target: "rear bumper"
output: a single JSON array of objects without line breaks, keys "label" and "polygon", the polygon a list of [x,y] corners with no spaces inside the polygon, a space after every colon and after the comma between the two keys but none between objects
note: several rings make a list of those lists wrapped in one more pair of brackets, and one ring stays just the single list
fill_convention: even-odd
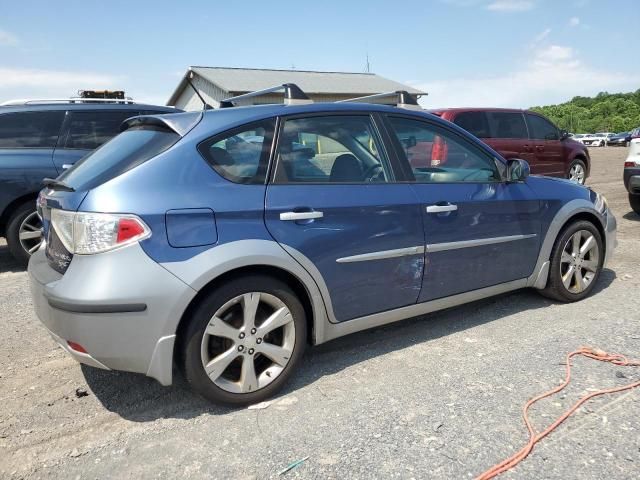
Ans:
[{"label": "rear bumper", "polygon": [[624,182],[625,187],[629,193],[636,194],[640,194],[640,168],[625,168],[623,176]]},{"label": "rear bumper", "polygon": [[[48,265],[43,248],[32,256],[29,266],[31,290],[36,314],[56,341],[77,361],[94,367],[143,373],[155,378],[165,386],[172,382],[173,347],[176,327],[184,311],[196,292],[148,257],[137,244],[110,252],[89,256],[75,255],[64,277]],[[81,353],[69,347],[68,341],[80,344],[88,353]]]}]

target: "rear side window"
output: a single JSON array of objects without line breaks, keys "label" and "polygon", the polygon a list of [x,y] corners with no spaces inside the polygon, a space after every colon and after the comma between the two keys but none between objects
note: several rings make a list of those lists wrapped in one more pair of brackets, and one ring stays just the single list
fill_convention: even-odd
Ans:
[{"label": "rear side window", "polygon": [[64,117],[65,111],[41,111],[37,112],[29,112],[9,113],[0,115],[0,148],[54,148],[57,142],[59,134]]},{"label": "rear side window", "polygon": [[98,147],[119,133],[119,128],[122,122],[126,119],[138,115],[137,111],[126,110],[122,111],[105,111],[77,112],[70,112],[66,137],[63,148],[92,150]]},{"label": "rear side window", "polygon": [[208,163],[223,177],[235,183],[254,184],[260,184],[265,182],[268,160],[275,122],[274,119],[270,119],[241,127],[216,136],[200,144],[198,149]]},{"label": "rear side window", "polygon": [[503,138],[526,139],[528,138],[528,133],[523,114],[518,112],[487,112],[487,116],[492,133],[493,138]]},{"label": "rear side window", "polygon": [[164,128],[152,126],[142,126],[130,128],[85,157],[61,175],[60,179],[76,190],[88,190],[104,183],[141,164],[168,149],[180,139],[179,135],[172,131]]},{"label": "rear side window", "polygon": [[478,138],[490,138],[491,136],[489,125],[485,113],[480,111],[473,111],[471,112],[463,112],[458,114],[454,119],[454,123]]},{"label": "rear side window", "polygon": [[[559,136],[558,129],[551,122],[540,116],[531,114],[527,114],[527,120],[531,134],[531,138],[535,139],[554,140],[558,140]],[[599,135],[604,136],[604,133]]]}]

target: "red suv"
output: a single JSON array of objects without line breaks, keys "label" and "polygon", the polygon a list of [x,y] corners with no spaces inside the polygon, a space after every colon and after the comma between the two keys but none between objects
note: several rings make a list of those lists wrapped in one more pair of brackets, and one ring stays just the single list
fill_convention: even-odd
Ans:
[{"label": "red suv", "polygon": [[569,138],[567,132],[559,129],[545,117],[535,112],[513,109],[464,108],[453,108],[451,109],[431,110],[431,113],[456,124],[479,138],[507,159],[518,158],[526,160],[530,165],[532,173],[536,174],[566,178],[581,184],[585,182],[590,170],[590,159],[587,148],[582,144]]}]

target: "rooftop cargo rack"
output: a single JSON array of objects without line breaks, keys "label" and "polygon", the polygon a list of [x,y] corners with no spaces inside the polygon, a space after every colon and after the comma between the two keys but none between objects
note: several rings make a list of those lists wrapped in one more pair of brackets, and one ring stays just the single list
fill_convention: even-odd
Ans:
[{"label": "rooftop cargo rack", "polygon": [[130,104],[135,104],[135,102],[129,97],[122,99],[100,98],[69,97],[69,98],[35,99],[21,99],[11,100],[1,103],[0,106],[24,105],[37,104],[64,103],[107,103]]},{"label": "rooftop cargo rack", "polygon": [[284,105],[291,105],[308,104],[313,102],[298,86],[292,83],[284,84],[252,92],[229,98],[220,101],[220,108],[227,108],[235,106],[235,102],[260,96],[266,94],[280,91],[284,91]]},{"label": "rooftop cargo rack", "polygon": [[416,110],[422,110],[422,107],[418,103],[416,97],[404,90],[396,91],[370,95],[337,101],[336,103],[368,103],[373,100],[388,98],[397,100],[391,104],[401,108]]}]

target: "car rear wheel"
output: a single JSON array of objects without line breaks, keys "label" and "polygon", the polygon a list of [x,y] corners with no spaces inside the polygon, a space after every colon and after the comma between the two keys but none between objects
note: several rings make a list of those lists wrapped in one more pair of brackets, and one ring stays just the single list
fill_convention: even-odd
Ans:
[{"label": "car rear wheel", "polygon": [[572,181],[581,185],[584,185],[586,178],[586,165],[582,160],[578,159],[571,164],[567,178]]},{"label": "car rear wheel", "polygon": [[604,259],[603,243],[600,233],[592,223],[587,221],[578,221],[565,228],[558,237],[551,254],[549,279],[546,288],[541,292],[546,296],[562,302],[572,302],[580,300],[588,296],[593,289],[601,272]]},{"label": "car rear wheel", "polygon": [[42,223],[36,211],[34,200],[23,204],[13,213],[8,222],[6,233],[6,238],[9,249],[13,256],[21,263],[25,265],[28,263],[30,256],[38,250],[43,241],[42,227]]},{"label": "car rear wheel", "polygon": [[213,402],[234,405],[250,404],[262,401],[276,393],[292,374],[301,358],[306,344],[306,322],[305,311],[299,299],[286,284],[274,278],[263,276],[248,276],[229,281],[209,295],[198,307],[190,319],[182,344],[185,377],[194,390]]},{"label": "car rear wheel", "polygon": [[629,194],[629,202],[631,207],[635,213],[640,215],[640,195],[636,194]]}]

